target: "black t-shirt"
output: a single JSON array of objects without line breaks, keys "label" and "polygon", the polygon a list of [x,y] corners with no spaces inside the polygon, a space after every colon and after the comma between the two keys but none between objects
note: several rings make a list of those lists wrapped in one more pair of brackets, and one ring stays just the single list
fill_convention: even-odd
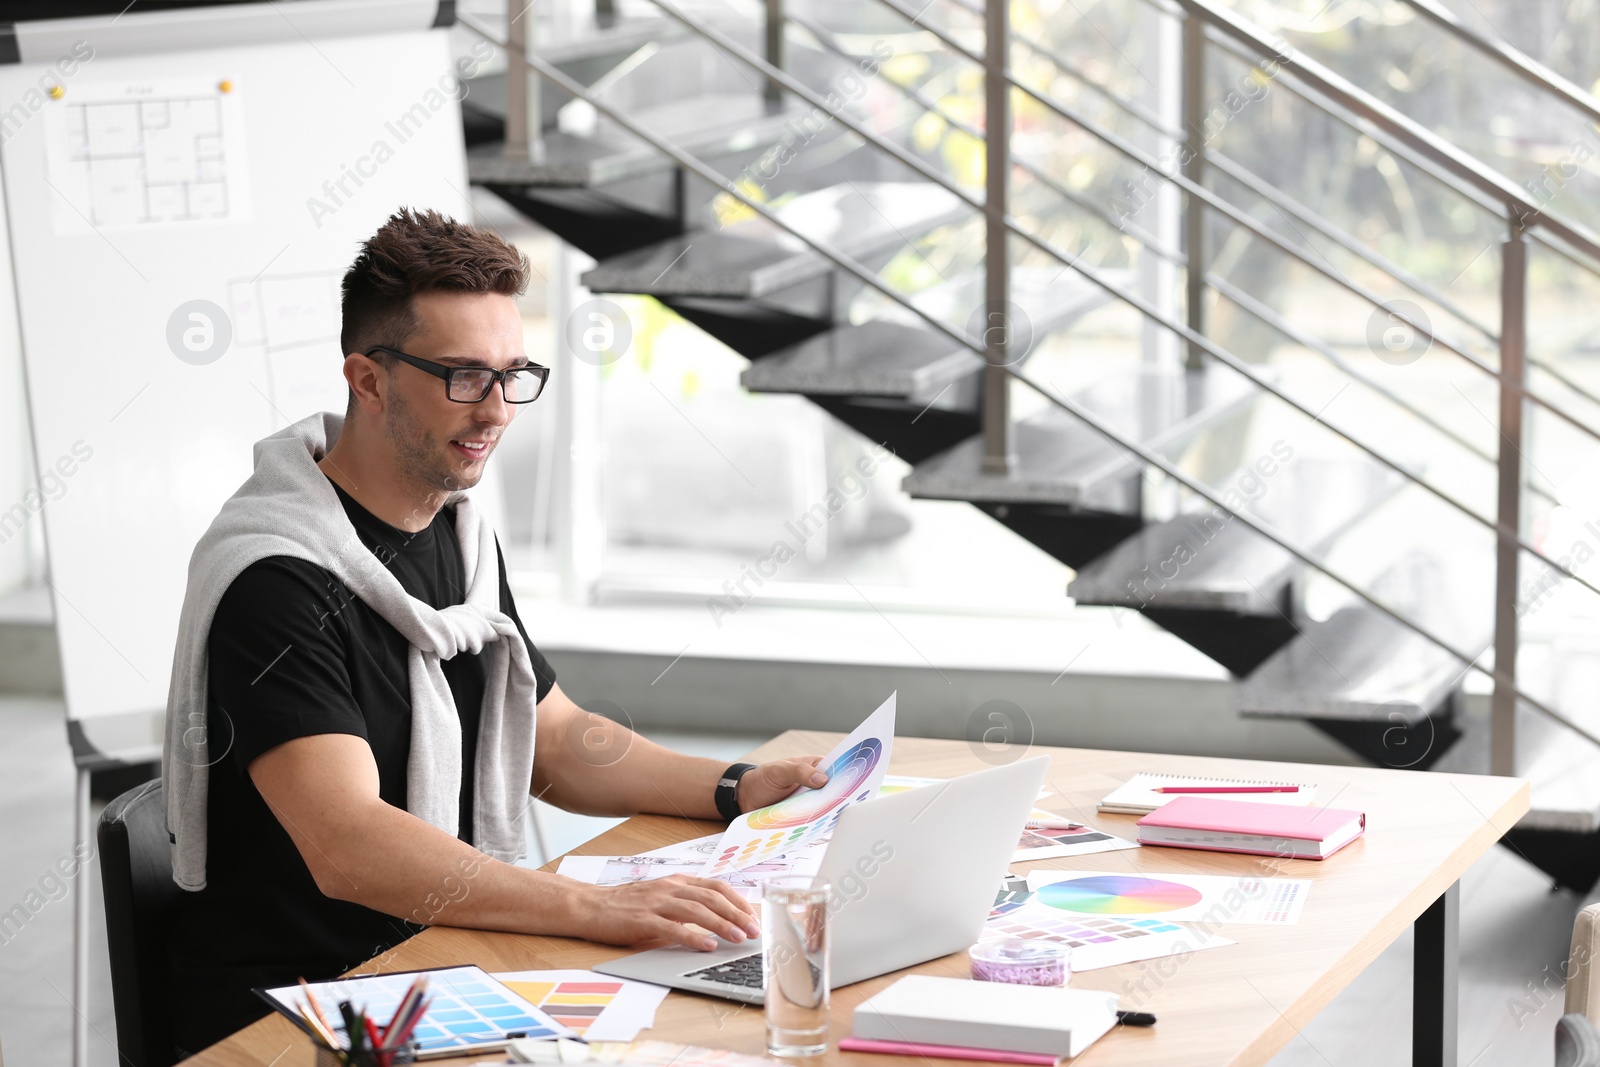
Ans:
[{"label": "black t-shirt", "polygon": [[[322,894],[288,834],[263,800],[246,771],[256,756],[299,736],[339,733],[366,738],[377,765],[382,800],[405,810],[411,721],[407,639],[324,568],[291,557],[269,557],[246,567],[219,602],[209,634],[208,739],[212,764],[209,771],[207,885],[201,892],[181,894],[173,918],[170,948],[179,1047],[195,1052],[268,1011],[251,987],[337,976],[423,929],[408,921]],[[424,530],[408,534],[381,521],[334,486],[360,539],[414,597],[438,609],[464,602],[463,563],[451,508],[444,508]],[[464,652],[440,664],[461,720],[463,748],[459,835],[470,843],[475,755],[487,660]],[[541,701],[554,684],[554,671],[528,638],[510,594],[502,556],[500,602],[527,642]]]}]

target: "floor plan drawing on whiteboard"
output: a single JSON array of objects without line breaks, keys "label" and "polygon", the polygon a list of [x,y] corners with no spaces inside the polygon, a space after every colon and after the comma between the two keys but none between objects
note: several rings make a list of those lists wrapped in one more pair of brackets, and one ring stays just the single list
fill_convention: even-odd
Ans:
[{"label": "floor plan drawing on whiteboard", "polygon": [[87,232],[96,228],[123,228],[241,220],[248,217],[247,173],[238,87],[224,77],[214,81],[190,80],[162,82],[75,84],[49,105],[48,136],[48,175],[58,194],[53,216],[58,233]]}]

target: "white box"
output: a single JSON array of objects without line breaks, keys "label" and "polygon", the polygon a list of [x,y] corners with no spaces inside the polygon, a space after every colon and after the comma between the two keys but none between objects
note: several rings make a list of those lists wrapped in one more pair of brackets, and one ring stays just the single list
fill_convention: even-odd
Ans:
[{"label": "white box", "polygon": [[853,1035],[862,1038],[1069,1056],[1077,1055],[1116,1024],[1116,994],[1099,991],[1018,985],[923,975],[908,975],[856,1007],[853,1018]]}]

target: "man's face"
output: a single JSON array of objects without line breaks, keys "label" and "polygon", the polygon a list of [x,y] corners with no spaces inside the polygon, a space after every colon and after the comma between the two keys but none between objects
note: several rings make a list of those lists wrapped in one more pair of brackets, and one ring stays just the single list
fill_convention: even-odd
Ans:
[{"label": "man's face", "polygon": [[[477,404],[450,401],[444,379],[395,359],[389,370],[384,429],[395,450],[400,475],[419,485],[446,492],[470,488],[481,479],[487,459],[518,410],[505,402],[499,382]],[[524,353],[522,320],[512,297],[502,295],[432,292],[415,295],[412,305],[423,328],[406,341],[406,353],[448,366],[479,366],[501,370],[528,363]]]}]

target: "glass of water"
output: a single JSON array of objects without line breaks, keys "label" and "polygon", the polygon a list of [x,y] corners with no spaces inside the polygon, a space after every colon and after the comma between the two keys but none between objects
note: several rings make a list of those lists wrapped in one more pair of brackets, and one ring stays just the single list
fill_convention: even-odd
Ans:
[{"label": "glass of water", "polygon": [[829,980],[828,883],[807,877],[784,876],[768,879],[762,885],[766,1030],[768,1053],[777,1056],[817,1056],[828,1049]]}]

